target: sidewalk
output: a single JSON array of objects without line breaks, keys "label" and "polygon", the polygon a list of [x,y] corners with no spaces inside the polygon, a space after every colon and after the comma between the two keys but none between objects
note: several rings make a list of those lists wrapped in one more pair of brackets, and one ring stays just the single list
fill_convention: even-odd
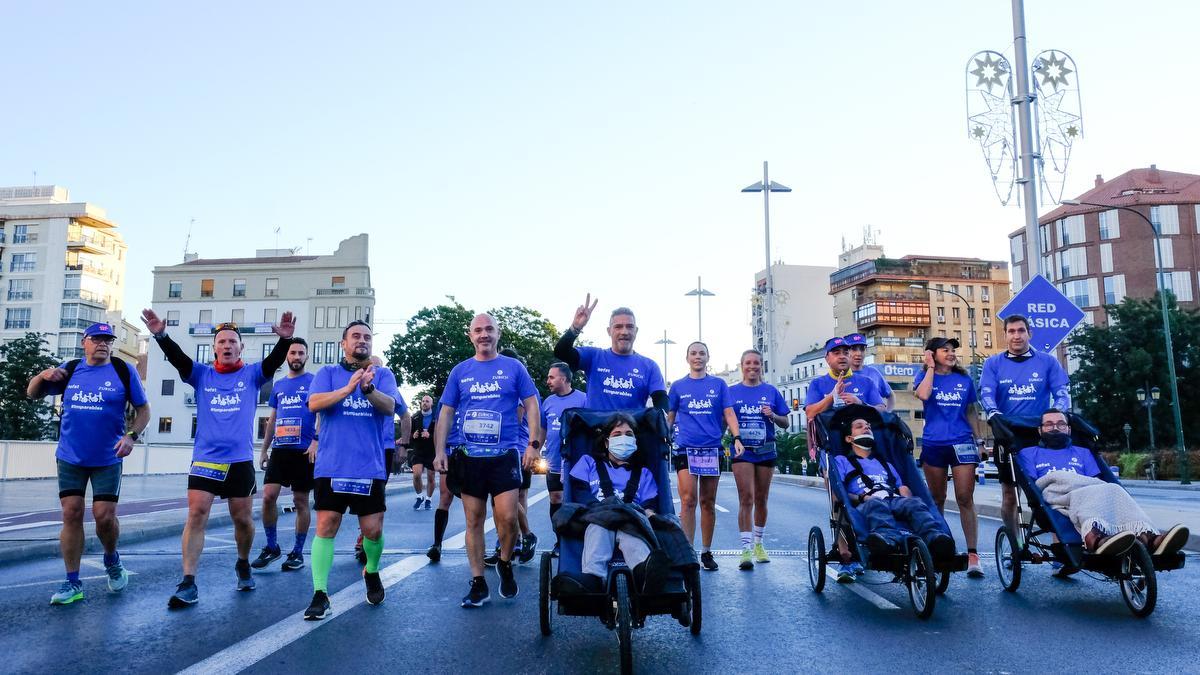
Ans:
[{"label": "sidewalk", "polygon": [[[0,480],[0,564],[14,561],[59,554],[59,535],[61,524],[57,479]],[[123,477],[118,513],[121,527],[120,542],[125,545],[181,534],[187,513],[186,474]],[[90,500],[85,502],[85,553],[100,553],[102,549],[95,533]],[[227,511],[217,500],[211,513],[209,526],[229,525],[231,521]],[[412,488],[411,480],[404,480],[403,475],[393,477],[388,486],[388,494]],[[253,510],[256,520],[261,512],[262,471],[258,476],[259,492],[255,495]],[[290,489],[281,490],[280,509],[291,507]]]}]

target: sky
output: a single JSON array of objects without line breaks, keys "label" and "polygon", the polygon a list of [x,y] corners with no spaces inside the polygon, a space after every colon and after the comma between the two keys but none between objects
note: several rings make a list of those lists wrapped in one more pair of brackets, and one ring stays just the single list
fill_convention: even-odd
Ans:
[{"label": "sky", "polygon": [[[765,266],[761,196],[741,193],[770,161],[771,178],[795,190],[772,199],[772,258],[791,264],[833,265],[844,241],[855,244],[869,225],[891,257],[917,253],[1009,260],[1007,234],[1023,225],[1022,209],[997,200],[978,147],[967,138],[964,71],[971,54],[988,48],[1013,57],[1009,1],[803,3],[768,0],[750,5],[697,1],[358,3],[351,8],[304,2],[20,3],[6,6],[0,123],[0,186],[54,183],[107,210],[129,243],[126,308],[149,306],[153,266],[180,262],[192,218],[191,250],[206,258],[253,254],[255,248],[297,247],[330,254],[346,236],[369,232],[379,342],[386,343],[418,309],[452,296],[475,310],[516,303],[538,309],[563,329],[588,292],[601,301],[585,337],[601,343],[609,309],[632,306],[641,327],[638,350],[661,361],[663,331],[674,341],[665,366],[670,379],[685,374],[684,346],[697,335],[695,299],[684,296],[699,276],[715,296],[704,300],[705,333],[715,370],[734,363],[750,341],[749,304],[754,274]],[[1200,173],[1193,44],[1200,4],[1162,1],[1047,0],[1026,3],[1029,53],[1060,48],[1075,58],[1082,90],[1084,138],[1076,143],[1067,180],[1068,197],[1137,166]]]}]

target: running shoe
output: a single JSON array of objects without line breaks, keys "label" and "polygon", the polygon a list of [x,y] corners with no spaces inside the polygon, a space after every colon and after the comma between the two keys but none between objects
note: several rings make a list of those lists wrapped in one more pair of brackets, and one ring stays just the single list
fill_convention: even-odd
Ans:
[{"label": "running shoe", "polygon": [[719,567],[711,551],[704,551],[700,557],[700,561],[703,568],[707,571],[716,571]]},{"label": "running shoe", "polygon": [[501,553],[500,545],[498,542],[492,554],[484,558],[483,561],[486,566],[493,567],[500,561]]},{"label": "running shoe", "polygon": [[441,545],[435,544],[430,546],[426,553],[427,557],[432,561],[430,562],[436,563],[440,561],[441,553]]},{"label": "running shoe", "polygon": [[748,571],[753,570],[754,566],[752,549],[747,548],[742,551],[739,564],[739,570]]},{"label": "running shoe", "polygon": [[538,540],[537,536],[532,532],[522,538],[522,543],[518,558],[519,563],[523,564],[527,563],[535,557]]},{"label": "running shoe", "polygon": [[499,561],[496,567],[497,573],[500,581],[499,592],[500,596],[505,599],[511,599],[516,597],[519,591],[513,570],[511,561]]},{"label": "running shoe", "polygon": [[129,574],[119,561],[113,564],[105,566],[105,570],[108,577],[107,583],[110,591],[115,592],[119,592],[125,589],[128,584]]},{"label": "running shoe", "polygon": [[968,556],[967,576],[970,578],[983,578],[984,574],[981,567],[979,555],[976,553],[969,553]]},{"label": "running shoe", "polygon": [[250,566],[248,562],[239,559],[235,564],[235,570],[237,578],[237,591],[251,591],[255,589],[255,582],[252,575]]},{"label": "running shoe", "polygon": [[413,506],[413,510],[420,510],[422,507],[425,500],[422,497],[418,496]]},{"label": "running shoe", "polygon": [[324,591],[317,590],[314,595],[309,607],[304,612],[304,620],[309,621],[315,621],[324,619],[327,615],[331,613],[331,604],[327,595]]},{"label": "running shoe", "polygon": [[280,547],[277,546],[273,548],[267,547],[263,547],[259,555],[255,560],[251,562],[251,566],[255,569],[262,569],[282,556]]},{"label": "running shoe", "polygon": [[836,581],[843,584],[854,583],[856,575],[852,564],[846,563],[838,564],[837,571]]},{"label": "running shoe", "polygon": [[461,606],[464,608],[477,608],[481,607],[490,600],[490,592],[483,576],[473,578],[470,583],[470,589],[467,595],[462,599]]},{"label": "running shoe", "polygon": [[424,498],[424,504],[423,508],[426,512],[432,509],[432,505],[431,500],[430,498],[426,498],[425,500]]},{"label": "running shoe", "polygon": [[769,563],[770,559],[766,550],[762,543],[760,541],[759,543],[754,544],[753,554],[754,552],[754,562],[760,564]]},{"label": "running shoe", "polygon": [[58,591],[52,595],[50,602],[53,605],[64,605],[73,603],[84,598],[83,586],[81,582],[73,582],[68,580],[63,582]]},{"label": "running shoe", "polygon": [[385,600],[385,590],[378,573],[371,573],[364,570],[363,575],[366,588],[366,599],[369,605],[380,605]]},{"label": "running shoe", "polygon": [[1152,555],[1158,555],[1158,556],[1176,553],[1187,544],[1190,534],[1189,529],[1181,525],[1175,525],[1167,531],[1153,537],[1149,548]]},{"label": "running shoe", "polygon": [[174,609],[189,607],[198,603],[198,586],[193,582],[185,582],[178,584],[176,592],[169,598],[168,607]]},{"label": "running shoe", "polygon": [[292,550],[287,556],[280,568],[284,571],[294,571],[302,569],[305,566],[303,554],[301,552]]}]

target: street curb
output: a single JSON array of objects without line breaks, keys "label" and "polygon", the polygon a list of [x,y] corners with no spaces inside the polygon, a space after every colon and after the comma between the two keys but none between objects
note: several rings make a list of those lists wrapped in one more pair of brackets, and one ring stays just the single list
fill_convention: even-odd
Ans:
[{"label": "street curb", "polygon": [[[186,518],[186,509],[181,508],[159,513],[180,512],[181,517],[178,522],[160,523],[151,523],[128,529],[123,524],[119,540],[121,545],[136,544],[155,539],[182,535]],[[9,546],[0,545],[0,565],[38,558],[60,556],[60,543],[56,539]],[[101,554],[103,549],[97,536],[93,533],[85,533],[83,554]],[[211,512],[207,529],[226,526],[232,524],[232,519],[227,512],[220,515]],[[406,485],[389,483],[385,493],[390,494],[412,489],[411,482]],[[261,517],[261,501],[257,501],[252,513],[257,525]]]}]

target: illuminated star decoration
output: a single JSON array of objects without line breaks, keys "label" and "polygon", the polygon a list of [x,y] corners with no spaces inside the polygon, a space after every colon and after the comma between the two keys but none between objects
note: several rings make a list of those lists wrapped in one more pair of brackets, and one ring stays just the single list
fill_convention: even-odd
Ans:
[{"label": "illuminated star decoration", "polygon": [[1070,86],[1067,76],[1075,71],[1067,66],[1067,58],[1055,51],[1050,51],[1048,58],[1035,60],[1034,72],[1042,78],[1039,88],[1051,85],[1056,92],[1060,84],[1064,87]]},{"label": "illuminated star decoration", "polygon": [[1003,55],[990,51],[982,51],[971,57],[967,65],[967,82],[968,134],[972,141],[977,142],[982,152],[997,195],[1002,204],[1007,204],[1012,197],[1016,176],[1015,147],[1015,122],[1011,100],[1011,67]]},{"label": "illuminated star decoration", "polygon": [[1068,54],[1055,50],[1041,52],[1033,61],[1034,85],[1039,98],[1037,109],[1037,122],[1040,141],[1040,172],[1042,186],[1050,200],[1056,203],[1060,201],[1065,182],[1065,177],[1074,141],[1082,136],[1082,111],[1076,77],[1067,77],[1077,73],[1074,62]]},{"label": "illuminated star decoration", "polygon": [[1009,72],[1007,61],[1002,58],[994,61],[992,52],[983,52],[984,59],[973,57],[977,68],[969,72],[978,78],[975,88],[987,87],[989,94],[994,86],[1003,88]]}]

